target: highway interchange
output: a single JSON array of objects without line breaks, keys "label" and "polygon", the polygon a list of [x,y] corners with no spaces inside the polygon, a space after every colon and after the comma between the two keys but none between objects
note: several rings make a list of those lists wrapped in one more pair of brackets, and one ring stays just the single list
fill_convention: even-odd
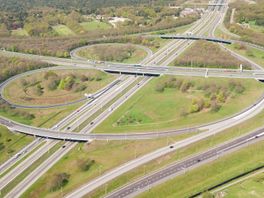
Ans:
[{"label": "highway interchange", "polygon": [[[61,69],[68,69],[72,67],[84,69],[91,68],[121,74],[133,74],[142,75],[142,77],[138,76],[120,75],[115,83],[104,88],[95,95],[99,96],[87,101],[79,108],[50,129],[44,129],[36,128],[20,124],[5,118],[0,118],[0,123],[6,126],[11,130],[39,137],[0,167],[0,173],[3,173],[11,167],[20,159],[28,153],[34,150],[31,155],[21,162],[17,166],[0,178],[0,190],[5,187],[45,153],[47,152],[59,142],[57,140],[70,140],[70,142],[65,142],[63,147],[59,149],[33,171],[28,176],[6,195],[6,197],[18,197],[36,181],[42,175],[60,159],[73,148],[78,144],[76,141],[111,140],[138,139],[147,139],[184,133],[188,133],[192,131],[200,131],[199,134],[176,143],[157,150],[120,166],[83,186],[70,194],[66,197],[81,197],[114,178],[130,170],[159,157],[220,132],[225,129],[243,122],[253,117],[262,111],[264,107],[264,100],[262,98],[250,107],[239,113],[229,118],[202,126],[192,128],[151,133],[109,134],[91,134],[92,130],[108,117],[111,113],[125,102],[142,87],[149,82],[152,76],[166,74],[175,75],[216,77],[245,78],[264,79],[264,72],[260,70],[260,66],[252,62],[251,63],[256,70],[231,70],[209,69],[179,68],[161,66],[168,65],[177,56],[185,50],[194,41],[184,40],[177,41],[174,40],[154,54],[148,57],[141,63],[142,67],[136,67],[132,65],[109,63],[100,64],[88,62],[85,60],[75,60],[63,59],[3,51],[0,53],[10,56],[17,56],[31,58],[40,60],[55,64],[62,65]],[[245,145],[245,143],[259,141],[263,135],[263,128],[244,137],[239,138],[216,148],[192,157],[181,162],[176,162],[172,165],[118,190],[107,197],[125,197],[132,196],[147,189],[149,187],[167,179],[170,174],[178,174],[184,172],[183,167],[188,168],[196,166],[236,148]],[[209,11],[189,30],[199,36],[208,32],[213,35],[215,29],[223,19],[226,8],[222,1],[216,1],[216,6],[210,6]],[[87,122],[87,117],[92,116],[116,97],[119,97],[108,108],[82,128],[79,133],[73,132],[83,123]],[[2,84],[2,89],[8,81]],[[55,139],[55,140],[46,140],[46,138]],[[245,60],[244,56],[239,58]],[[233,56],[238,56],[235,52]]]}]

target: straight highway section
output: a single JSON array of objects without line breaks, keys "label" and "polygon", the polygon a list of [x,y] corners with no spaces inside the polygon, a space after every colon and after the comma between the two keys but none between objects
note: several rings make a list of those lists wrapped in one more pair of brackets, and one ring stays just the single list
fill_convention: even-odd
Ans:
[{"label": "straight highway section", "polygon": [[115,198],[134,197],[139,194],[149,189],[154,186],[167,181],[172,178],[178,175],[185,173],[186,171],[216,159],[224,155],[251,144],[264,140],[264,128],[263,128],[246,135],[238,138],[223,144],[217,147],[193,156],[175,163],[170,164],[169,166],[144,177],[128,185],[123,187],[112,193],[106,196],[106,198]]},{"label": "straight highway section", "polygon": [[[6,186],[20,174],[24,171],[29,167],[31,163],[33,163],[57,144],[57,141],[47,141],[44,145],[39,148],[23,161],[15,167],[2,177],[0,179],[0,189],[2,189]],[[95,105],[94,101],[99,102],[95,100],[91,103],[87,103],[77,110],[79,112],[75,112],[66,117],[66,118],[53,127],[53,129],[55,128],[58,130],[62,130],[66,125],[69,130],[68,125],[71,120],[76,119],[78,120],[78,116],[76,116],[76,114],[80,116],[82,116],[83,112],[87,111],[87,110],[92,113],[91,111],[96,110],[101,107],[99,107]],[[119,93],[127,87],[132,81],[134,77],[130,77],[119,85],[120,86],[115,86],[119,88],[118,89],[114,89],[109,93],[114,96]],[[109,97],[111,99],[110,95],[109,94],[107,96],[107,94],[102,97],[99,99],[105,102],[109,101]],[[72,128],[75,129],[77,128]]]}]

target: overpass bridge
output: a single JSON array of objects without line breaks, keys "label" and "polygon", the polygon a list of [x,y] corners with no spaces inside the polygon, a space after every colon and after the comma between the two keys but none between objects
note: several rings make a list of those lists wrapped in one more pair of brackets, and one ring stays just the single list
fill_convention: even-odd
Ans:
[{"label": "overpass bridge", "polygon": [[231,40],[227,40],[219,38],[211,37],[200,36],[192,35],[159,35],[158,37],[162,38],[163,39],[178,39],[195,40],[205,40],[207,41],[220,43],[227,44],[232,44],[232,41]]}]

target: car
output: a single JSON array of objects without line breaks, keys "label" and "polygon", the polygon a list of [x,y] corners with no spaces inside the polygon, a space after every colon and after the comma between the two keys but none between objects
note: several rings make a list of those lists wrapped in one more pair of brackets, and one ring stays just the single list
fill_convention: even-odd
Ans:
[{"label": "car", "polygon": [[94,123],[95,122],[91,122],[90,125],[93,125]]},{"label": "car", "polygon": [[67,145],[63,145],[62,148],[65,148],[66,146]]},{"label": "car", "polygon": [[171,149],[175,147],[173,146],[172,144],[169,148]]},{"label": "car", "polygon": [[68,125],[67,130],[71,129],[70,125],[69,127]]}]

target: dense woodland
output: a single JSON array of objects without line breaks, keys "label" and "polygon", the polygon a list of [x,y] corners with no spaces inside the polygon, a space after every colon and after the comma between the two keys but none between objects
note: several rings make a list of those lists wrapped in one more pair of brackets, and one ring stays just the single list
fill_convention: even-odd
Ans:
[{"label": "dense woodland", "polygon": [[[70,1],[40,0],[30,1],[30,0],[14,2],[12,1],[0,0],[0,48],[4,48],[13,51],[20,51],[28,53],[40,54],[61,57],[68,57],[70,49],[87,44],[91,44],[104,41],[111,42],[115,41],[119,42],[128,41],[127,36],[132,34],[155,31],[174,28],[192,23],[199,18],[198,14],[191,15],[187,17],[179,17],[181,9],[177,8],[170,8],[167,6],[161,6],[161,4],[168,1],[122,1],[118,0],[102,1]],[[87,30],[81,23],[89,23],[94,21],[107,25],[109,29],[97,29]],[[72,35],[63,36],[58,34],[53,28],[61,25],[72,30]],[[119,17],[129,19],[124,22],[117,23],[115,28],[110,24],[108,19],[112,17]],[[148,45],[154,43],[148,39],[142,39],[139,43],[136,37],[136,43]],[[21,29],[29,35],[13,35],[14,30]],[[90,12],[87,6],[94,9]]]},{"label": "dense woodland", "polygon": [[132,26],[122,30],[115,30],[106,32],[102,31],[95,31],[91,32],[87,35],[71,37],[60,37],[56,38],[52,37],[43,38],[33,37],[25,37],[21,38],[11,37],[0,37],[0,47],[5,48],[12,51],[20,51],[28,53],[48,55],[60,57],[69,57],[69,51],[74,48],[88,44],[93,44],[103,42],[131,42],[137,44],[143,44],[147,46],[153,45],[153,38],[144,38],[140,36],[136,36],[132,37],[128,36],[122,36],[127,34],[138,33],[145,31],[162,30],[189,24],[195,21],[197,18],[182,18],[181,20],[177,20],[171,24],[162,23],[158,26],[154,27],[142,28],[135,28]]},{"label": "dense woodland", "polygon": [[147,5],[151,4],[151,5],[155,4],[156,5],[163,5],[168,3],[171,2],[180,4],[181,3],[185,1],[183,0],[172,1],[170,0],[25,0],[21,1],[13,0],[0,0],[0,10],[7,11],[11,11],[15,12],[19,11],[21,12],[25,11],[30,8],[37,7],[53,7],[55,8],[68,10],[75,9],[82,11],[84,13],[91,13],[95,11],[96,9],[104,7],[117,7],[130,5],[134,6],[143,4]]}]

